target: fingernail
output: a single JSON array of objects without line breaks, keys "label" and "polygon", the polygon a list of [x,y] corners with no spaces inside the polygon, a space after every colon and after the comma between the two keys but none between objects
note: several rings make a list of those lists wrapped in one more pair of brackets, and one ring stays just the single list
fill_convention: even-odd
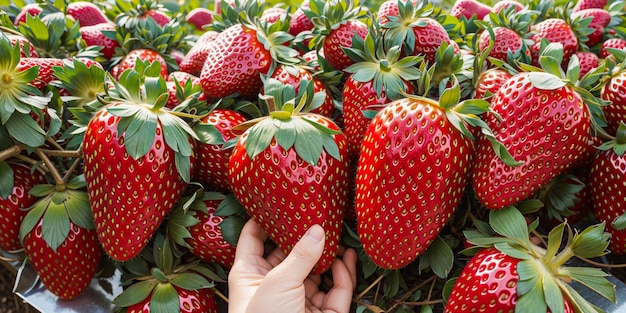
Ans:
[{"label": "fingernail", "polygon": [[318,225],[314,225],[307,231],[306,235],[310,238],[316,243],[321,241],[325,236],[325,235],[324,231],[322,227]]}]

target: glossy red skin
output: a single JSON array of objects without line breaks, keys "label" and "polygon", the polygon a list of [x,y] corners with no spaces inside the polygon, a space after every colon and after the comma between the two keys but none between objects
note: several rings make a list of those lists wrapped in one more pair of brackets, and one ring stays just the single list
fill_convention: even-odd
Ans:
[{"label": "glossy red skin", "polygon": [[36,79],[31,82],[31,85],[39,89],[45,88],[51,81],[55,79],[53,72],[52,66],[63,66],[63,62],[61,59],[53,58],[21,58],[17,68],[24,71],[32,67],[39,66],[39,73]]},{"label": "glossy red skin", "polygon": [[86,26],[90,26],[102,23],[110,22],[103,11],[96,5],[90,2],[82,1],[78,1],[76,2],[72,2],[68,4],[66,9],[66,14],[73,17],[77,21],[79,22],[81,27]]},{"label": "glossy red skin", "polygon": [[[332,136],[339,147],[341,160],[336,159],[323,151],[317,164],[313,167],[300,158],[293,147],[285,151],[273,140],[268,148],[251,160],[245,149],[248,131],[241,136],[232,153],[229,165],[229,180],[234,194],[250,215],[268,234],[286,255],[313,224],[320,224],[326,232],[326,240],[322,256],[313,269],[313,273],[319,274],[329,269],[336,257],[341,234],[346,203],[349,174],[348,164],[347,143],[345,136],[341,133]],[[339,129],[330,120],[317,114],[306,113],[302,115],[333,129]]]},{"label": "glossy red skin", "polygon": [[451,10],[450,15],[460,18],[462,16],[469,20],[472,16],[476,16],[476,19],[481,20],[490,13],[492,12],[491,7],[475,0],[456,0]]},{"label": "glossy red skin", "polygon": [[167,24],[171,21],[171,18],[164,12],[157,10],[153,9],[149,10],[142,16],[143,18],[152,17],[158,25],[162,27]]},{"label": "glossy red skin", "polygon": [[[106,253],[113,259],[119,261],[127,261],[139,254],[186,188],[186,184],[176,170],[174,151],[165,142],[159,122],[153,146],[144,157],[134,160],[127,153],[123,138],[118,138],[117,126],[120,119],[105,110],[98,111],[89,123],[85,135],[83,151],[84,155],[84,173],[98,236]],[[192,156],[191,163],[195,162]]]},{"label": "glossy red skin", "polygon": [[611,14],[607,10],[595,8],[581,10],[573,13],[572,14],[572,18],[587,18],[591,17],[593,18],[589,26],[591,28],[595,31],[587,36],[589,40],[584,43],[588,46],[594,46],[599,43],[601,43],[605,32],[605,27],[607,27],[612,19]]},{"label": "glossy red skin", "polygon": [[501,123],[493,114],[487,116],[486,122],[493,132],[494,136],[506,147],[515,160],[524,163],[515,167],[507,165],[494,153],[490,142],[483,134],[479,137],[477,145],[477,155],[473,176],[473,186],[480,203],[491,209],[500,209],[526,199],[550,180],[571,168],[574,163],[584,158],[590,136],[591,123],[588,110],[578,95],[568,85],[552,91],[535,88],[530,81],[528,71],[514,76],[505,83],[495,95],[491,103],[491,109],[502,117]]},{"label": "glossy red skin", "polygon": [[284,8],[278,7],[271,7],[264,10],[259,20],[265,22],[269,24],[275,23],[277,21],[281,18],[286,17],[287,12]]},{"label": "glossy red skin", "polygon": [[38,16],[43,10],[43,8],[38,4],[40,3],[31,3],[23,6],[19,13],[15,16],[14,25],[19,26],[20,23],[25,23],[28,15],[34,16]]},{"label": "glossy red skin", "polygon": [[572,10],[574,12],[586,9],[595,8],[604,8],[608,5],[608,0],[578,0],[576,4]]},{"label": "glossy red skin", "polygon": [[298,8],[292,15],[291,19],[290,19],[288,31],[290,35],[296,36],[302,32],[312,30],[314,26],[313,22],[306,16],[303,9],[310,9],[309,0],[304,0]]},{"label": "glossy red skin", "polygon": [[349,58],[343,50],[343,47],[350,48],[352,47],[352,41],[355,34],[363,39],[364,39],[369,31],[366,24],[358,20],[348,20],[329,33],[326,37],[323,44],[324,55],[329,64],[335,69],[341,71],[347,67],[355,63],[352,59]]},{"label": "glossy red skin", "polygon": [[[28,58],[32,57],[36,58],[39,57],[37,52],[36,51],[34,46],[30,43],[28,39],[22,36],[10,34],[5,34],[11,41],[12,46],[15,47],[16,44],[19,44],[22,58]],[[29,51],[25,51],[24,46],[28,43],[30,46]]]},{"label": "glossy red skin", "polygon": [[357,230],[365,251],[374,263],[384,269],[399,269],[409,264],[425,251],[448,221],[459,204],[469,179],[474,151],[473,142],[455,129],[445,116],[444,109],[429,101],[407,98],[392,102],[373,118],[363,139],[356,177],[356,196]]},{"label": "glossy red skin", "polygon": [[599,59],[598,57],[595,53],[587,51],[580,51],[575,54],[578,57],[580,65],[580,77],[583,77],[585,75],[590,71],[595,68],[599,66]]},{"label": "glossy red skin", "polygon": [[213,20],[213,13],[209,9],[202,7],[197,7],[188,12],[185,17],[185,21],[193,26],[199,30],[203,29],[207,25],[211,24]]},{"label": "glossy red skin", "polygon": [[193,211],[193,216],[201,221],[188,229],[192,237],[184,240],[192,247],[190,251],[200,259],[210,263],[215,263],[229,270],[234,263],[235,251],[235,247],[230,244],[223,238],[221,229],[219,225],[226,217],[213,215],[222,200],[205,200],[204,203],[206,206],[208,214],[198,211]]},{"label": "glossy red skin", "polygon": [[[219,145],[215,145],[198,143],[196,147],[196,159],[194,180],[201,182],[205,186],[216,188],[223,191],[231,190],[228,178],[228,166],[230,157],[232,152],[232,148],[226,149]],[[208,115],[202,118],[202,122],[214,125],[222,135],[222,140],[227,141],[232,139],[236,136],[232,131],[233,127],[246,121],[247,117],[236,111],[228,109],[215,109]]]},{"label": "glossy red skin", "polygon": [[543,38],[547,39],[550,43],[561,43],[563,46],[563,59],[566,65],[572,55],[578,51],[578,39],[575,33],[567,23],[566,21],[558,18],[549,18],[534,25],[532,31],[536,32],[531,38],[534,42],[530,47],[533,59],[532,60],[533,65],[539,65],[538,61],[540,50],[540,44]]},{"label": "glossy red skin", "polygon": [[299,68],[298,73],[294,76],[286,70],[284,66],[278,66],[271,76],[271,77],[285,84],[289,84],[295,88],[296,94],[299,90],[299,86],[302,80],[313,81],[314,85],[314,93],[322,92],[326,95],[324,101],[320,107],[310,111],[310,112],[322,115],[328,117],[332,117],[335,110],[335,108],[332,96],[327,89],[325,84],[319,79],[313,76],[313,74],[308,70],[303,68]]},{"label": "glossy red skin", "polygon": [[263,84],[259,74],[267,74],[272,63],[270,52],[258,41],[256,31],[236,23],[219,34],[208,48],[206,60],[201,72],[200,77],[203,88],[208,98],[222,98],[238,92],[242,98],[256,98]]},{"label": "glossy red skin", "polygon": [[[383,92],[379,98],[374,88],[371,81],[364,83],[354,80],[352,75],[345,80],[343,91],[343,103],[344,133],[348,139],[350,158],[358,158],[361,148],[361,143],[371,120],[365,117],[362,111],[373,105],[382,105],[393,101]],[[404,86],[406,92],[410,94],[414,92],[414,86],[405,81]]]},{"label": "glossy red skin", "polygon": [[[185,72],[179,71],[175,71],[168,74],[167,78],[166,83],[168,87],[169,97],[167,102],[166,107],[173,108],[180,104],[180,102],[176,95],[176,87],[175,78],[183,89],[189,79],[193,86],[200,86],[201,84],[199,78],[191,74]],[[204,93],[199,95],[198,100],[203,101],[207,99]]]},{"label": "glossy red skin", "polygon": [[200,76],[209,51],[209,47],[210,43],[214,41],[219,34],[217,31],[213,31],[209,30],[202,34],[198,39],[196,43],[185,55],[183,59],[179,65],[179,70],[185,72],[189,73],[196,76]]},{"label": "glossy red skin", "polygon": [[100,46],[104,47],[100,51],[107,60],[112,58],[115,53],[115,48],[119,46],[119,42],[115,40],[109,38],[104,35],[101,31],[115,31],[115,23],[107,22],[90,26],[82,26],[79,30],[82,38],[88,46]]},{"label": "glossy red skin", "polygon": [[600,58],[606,58],[610,56],[610,54],[607,48],[620,49],[626,49],[626,39],[622,38],[611,38],[604,41],[601,46],[600,54]]},{"label": "glossy red skin", "polygon": [[626,254],[626,230],[616,230],[611,224],[617,217],[626,213],[626,203],[623,198],[626,193],[626,155],[620,156],[610,150],[599,152],[591,165],[590,178],[590,185],[594,211],[596,218],[600,221],[606,222],[606,231],[611,234],[611,240],[609,243],[609,249],[611,253],[621,255]]},{"label": "glossy red skin", "polygon": [[150,49],[140,48],[131,51],[120,61],[118,70],[120,76],[125,70],[134,68],[137,60],[147,61],[150,63],[159,62],[161,66],[161,73],[160,73],[163,78],[167,78],[168,74],[167,62],[159,53]]},{"label": "glossy red skin", "polygon": [[101,248],[95,230],[88,230],[80,227],[70,222],[70,231],[64,242],[54,251],[45,241],[42,237],[42,218],[35,227],[23,238],[24,250],[37,274],[46,288],[61,299],[66,300],[73,299],[80,295],[87,288],[98,269],[102,254]]},{"label": "glossy red skin", "polygon": [[507,8],[511,6],[515,6],[515,12],[518,12],[524,9],[524,7],[520,2],[513,0],[503,0],[497,2],[493,4],[492,11],[496,13],[498,13],[502,10]]},{"label": "glossy red skin", "polygon": [[[494,27],[493,30],[495,36],[494,45],[488,56],[501,60],[507,61],[507,55],[510,50],[514,55],[521,52],[529,57],[531,57],[530,49],[524,45],[523,38],[512,29],[504,27]],[[479,41],[479,48],[481,52],[488,48],[490,41],[490,32],[485,31],[480,34]]]},{"label": "glossy red skin", "polygon": [[[519,278],[516,270],[519,260],[500,252],[494,248],[487,248],[474,255],[462,271],[455,284],[445,306],[444,313],[476,312],[487,313],[507,312],[511,313],[515,312],[515,305],[518,299],[516,289]],[[575,312],[571,303],[564,298],[564,312],[571,313]]]},{"label": "glossy red skin", "polygon": [[603,107],[607,125],[605,128],[608,133],[612,135],[615,135],[619,126],[621,121],[626,121],[626,71],[621,71],[611,77],[609,81],[602,87],[601,94],[602,99],[610,101],[608,105]]},{"label": "glossy red skin", "polygon": [[0,198],[0,249],[6,251],[16,251],[22,249],[22,245],[19,238],[19,231],[21,223],[28,212],[27,208],[31,207],[37,200],[37,197],[28,194],[29,190],[35,186],[46,182],[44,175],[38,171],[31,173],[31,168],[23,164],[13,163],[8,163],[13,171],[14,179],[14,186],[10,196],[4,199]]},{"label": "glossy red skin", "polygon": [[[479,74],[478,81],[476,85],[475,93],[474,98],[479,99],[486,97],[488,91],[491,95],[495,95],[503,84],[513,76],[511,74],[501,69],[493,68],[482,72]],[[490,101],[491,97],[487,100]]]},{"label": "glossy red skin", "polygon": [[[217,303],[216,303],[213,292],[210,288],[206,288],[197,290],[187,290],[174,286],[179,296],[180,306],[180,313],[218,313]],[[150,313],[150,302],[152,298],[152,294],[142,301],[127,308],[127,313]]]},{"label": "glossy red skin", "polygon": [[412,55],[423,55],[425,61],[432,65],[435,60],[436,50],[445,42],[451,45],[451,41],[447,32],[443,26],[437,20],[427,17],[417,19],[425,25],[422,26],[414,26],[413,29],[416,39],[413,49]]}]

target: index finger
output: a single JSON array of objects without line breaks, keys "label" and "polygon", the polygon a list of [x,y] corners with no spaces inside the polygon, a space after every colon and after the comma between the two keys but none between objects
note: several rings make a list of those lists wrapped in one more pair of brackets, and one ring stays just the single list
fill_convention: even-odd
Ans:
[{"label": "index finger", "polygon": [[264,243],[268,236],[266,233],[254,220],[250,219],[244,226],[241,232],[236,249],[235,255],[235,259],[240,259],[247,256],[263,257],[265,249]]}]

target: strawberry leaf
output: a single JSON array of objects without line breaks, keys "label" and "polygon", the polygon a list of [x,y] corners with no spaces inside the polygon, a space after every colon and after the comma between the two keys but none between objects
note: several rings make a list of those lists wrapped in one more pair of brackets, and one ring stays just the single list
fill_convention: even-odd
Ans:
[{"label": "strawberry leaf", "polygon": [[152,292],[156,286],[158,282],[155,280],[148,280],[135,283],[129,286],[119,295],[111,302],[118,307],[128,307],[134,304],[141,302],[147,298]]},{"label": "strawberry leaf", "polygon": [[566,277],[570,277],[576,281],[596,292],[612,302],[616,301],[616,286],[606,279],[609,275],[600,268],[586,267],[563,267],[559,269],[559,275],[563,275]]},{"label": "strawberry leaf", "polygon": [[545,312],[547,308],[544,296],[543,285],[540,266],[537,262],[530,260],[527,260],[521,261],[517,264],[517,270],[519,278],[517,286],[518,300],[516,304],[516,312]]},{"label": "strawberry leaf", "polygon": [[231,245],[236,246],[238,242],[241,231],[246,222],[244,219],[238,216],[231,216],[224,219],[220,222],[219,226],[221,230],[223,238]]},{"label": "strawberry leaf", "polygon": [[539,89],[546,90],[555,90],[563,87],[567,84],[558,77],[554,75],[549,73],[539,72],[528,72],[530,83],[535,87]]},{"label": "strawberry leaf", "polygon": [[276,129],[271,119],[264,119],[250,128],[248,131],[248,137],[245,144],[245,148],[250,158],[252,159],[265,150],[269,146],[271,142],[274,137]]},{"label": "strawberry leaf", "polygon": [[430,267],[435,274],[442,279],[446,278],[452,269],[454,258],[454,254],[451,248],[439,235],[424,252],[420,257],[419,266],[420,270],[425,268]]},{"label": "strawberry leaf", "polygon": [[67,199],[64,204],[68,215],[71,221],[78,226],[85,229],[95,229],[95,226],[87,192],[85,191],[71,190],[67,190]]},{"label": "strawberry leaf", "polygon": [[503,209],[490,211],[489,218],[489,222],[495,232],[505,237],[515,240],[519,242],[530,251],[531,244],[528,238],[528,228],[524,217],[517,208],[510,206]]},{"label": "strawberry leaf", "polygon": [[548,262],[554,258],[557,253],[562,241],[565,227],[566,223],[562,223],[550,230],[548,237],[548,242],[547,249],[543,257],[544,260]]},{"label": "strawberry leaf", "polygon": [[574,289],[568,284],[560,284],[564,293],[568,295],[567,297],[571,302],[576,312],[604,313],[604,311],[590,303],[588,300],[583,297]]},{"label": "strawberry leaf", "polygon": [[312,125],[301,119],[294,119],[293,121],[298,139],[294,143],[294,147],[299,157],[312,166],[316,166],[323,149],[323,143],[321,137],[317,136],[317,132]]},{"label": "strawberry leaf", "polygon": [[13,114],[4,125],[8,131],[9,135],[17,141],[31,147],[38,147],[43,145],[45,141],[45,132],[37,123],[33,118],[26,114]]},{"label": "strawberry leaf", "polygon": [[177,287],[188,290],[194,290],[213,287],[214,284],[210,282],[204,277],[198,274],[187,272],[178,275],[170,280],[170,283]]},{"label": "strawberry leaf", "polygon": [[224,139],[222,135],[219,131],[214,125],[205,123],[198,123],[192,128],[201,143],[215,145],[224,144]]},{"label": "strawberry leaf", "polygon": [[64,204],[55,204],[54,202],[50,201],[43,218],[42,225],[42,236],[51,249],[56,252],[56,250],[66,239],[70,231],[70,227],[71,225],[69,217],[66,212]]},{"label": "strawberry leaf", "polygon": [[12,169],[8,163],[4,161],[0,161],[0,199],[6,200],[12,193],[14,186],[14,174]]},{"label": "strawberry leaf", "polygon": [[610,235],[605,230],[605,223],[602,223],[594,225],[588,227],[572,239],[571,249],[576,256],[587,258],[591,258],[601,256],[607,253],[606,249],[608,247]]},{"label": "strawberry leaf", "polygon": [[217,193],[221,196],[220,202],[217,207],[214,215],[219,216],[229,216],[238,215],[246,211],[243,206],[231,192],[225,196],[221,193]]},{"label": "strawberry leaf", "polygon": [[28,191],[29,195],[31,195],[37,197],[43,197],[48,195],[55,190],[55,186],[51,184],[39,184],[37,185],[36,185]]},{"label": "strawberry leaf", "polygon": [[547,305],[551,312],[563,312],[564,308],[563,296],[553,276],[549,274],[542,274],[542,281],[544,297]]},{"label": "strawberry leaf", "polygon": [[[157,125],[157,120],[156,116],[146,109],[140,109],[133,115],[129,122],[127,127],[124,131],[124,142],[126,150],[131,157],[136,160],[146,155],[153,145],[156,133]],[[123,123],[118,124],[123,126]]]}]

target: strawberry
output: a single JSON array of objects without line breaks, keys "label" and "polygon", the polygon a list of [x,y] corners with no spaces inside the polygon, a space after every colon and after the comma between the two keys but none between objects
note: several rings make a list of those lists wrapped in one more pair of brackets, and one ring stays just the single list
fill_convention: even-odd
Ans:
[{"label": "strawberry", "polygon": [[[179,305],[176,312],[185,313],[215,313],[219,312],[213,291],[209,288],[205,288],[197,290],[188,290],[175,286],[173,288],[176,292],[178,297]],[[153,310],[156,311],[159,309],[151,309],[152,298],[156,296],[152,294],[140,302],[132,305],[127,308],[126,312],[131,313],[149,313]]]},{"label": "strawberry", "polygon": [[206,60],[207,55],[209,51],[209,45],[218,37],[219,33],[215,31],[210,30],[205,32],[201,35],[193,46],[185,55],[183,59],[179,65],[179,69],[184,72],[186,72],[196,76],[200,75],[203,67]]},{"label": "strawberry", "polygon": [[191,97],[197,96],[197,100],[201,101],[205,101],[206,97],[202,90],[200,79],[197,77],[188,73],[180,71],[174,71],[169,74],[166,83],[168,87],[169,96],[166,107],[171,109],[179,105]]},{"label": "strawberry", "polygon": [[325,96],[322,104],[318,108],[313,108],[310,112],[322,115],[328,117],[332,117],[335,110],[334,102],[331,93],[323,82],[318,78],[313,76],[313,74],[307,69],[303,67],[292,65],[279,65],[271,75],[270,78],[278,80],[284,84],[288,84],[294,87],[297,93],[300,85],[303,80],[309,81],[313,81],[315,88],[314,92],[319,93]]},{"label": "strawberry", "polygon": [[[136,67],[122,73],[119,81],[106,81],[113,86],[105,87],[108,105],[94,115],[86,128],[83,145],[85,178],[99,238],[106,253],[114,260],[128,261],[141,252],[160,224],[182,194],[193,171],[193,150],[190,138],[198,138],[185,122],[162,108],[166,104],[168,91],[157,64],[138,61]],[[127,90],[125,86],[135,87]]]},{"label": "strawberry", "polygon": [[515,0],[503,0],[497,2],[493,4],[492,11],[497,14],[501,11],[506,9],[510,7],[515,7],[514,11],[517,13],[525,9],[524,5],[519,2]]},{"label": "strawberry", "polygon": [[26,23],[27,19],[27,16],[36,16],[40,15],[43,11],[43,9],[40,5],[39,3],[30,3],[23,6],[18,14],[15,16],[14,23],[17,27],[21,23]]},{"label": "strawberry", "polygon": [[[400,59],[400,47],[396,46],[385,51],[379,38],[372,34],[368,34],[364,41],[356,38],[353,42],[353,48],[347,49],[357,62],[344,70],[350,74],[345,81],[343,89],[343,102],[344,132],[348,139],[350,158],[358,158],[361,148],[361,142],[371,119],[365,117],[363,110],[371,109],[370,106],[383,105],[403,97],[402,92],[411,94],[416,90],[410,82],[417,79],[420,75],[416,67],[421,58],[412,56]],[[379,51],[371,51],[372,47]]]},{"label": "strawberry", "polygon": [[626,76],[626,70],[622,69],[623,65],[611,75],[607,77],[605,83],[600,91],[602,99],[606,100],[610,103],[603,108],[603,110],[606,121],[606,125],[605,130],[611,135],[615,135],[621,122],[626,120],[626,94],[623,93],[626,91],[626,83],[624,80]]},{"label": "strawberry", "polygon": [[[451,101],[439,103],[429,98],[411,96],[392,102],[375,115],[371,121],[363,139],[357,170],[356,183],[356,196],[357,230],[365,252],[375,264],[384,269],[398,269],[407,265],[418,257],[432,244],[459,204],[470,177],[474,152],[473,136],[467,131],[467,124],[479,118],[464,113],[464,105],[458,103],[460,90],[457,83],[453,88],[447,89],[441,97]],[[488,102],[475,100],[476,108],[488,109]],[[454,114],[455,123],[450,120],[449,114]]]},{"label": "strawberry", "polygon": [[301,4],[292,15],[291,19],[290,19],[288,31],[291,35],[295,37],[302,33],[306,31],[310,31],[314,28],[314,24],[310,19],[303,11],[310,9],[309,0],[304,0]]},{"label": "strawberry", "polygon": [[369,31],[367,25],[358,18],[360,7],[354,7],[354,1],[349,1],[325,2],[321,0],[313,0],[316,4],[310,4],[309,9],[303,9],[307,17],[312,20],[315,26],[312,31],[313,35],[312,41],[310,45],[314,46],[318,50],[323,48],[326,61],[336,70],[342,71],[347,67],[354,63],[342,49],[352,47],[353,38],[357,36],[363,39]]},{"label": "strawberry", "polygon": [[519,59],[523,57],[530,59],[531,55],[531,52],[524,39],[519,33],[512,29],[504,27],[494,27],[493,30],[494,38],[491,38],[490,32],[485,31],[480,34],[479,41],[479,51],[483,51],[488,48],[492,39],[493,39],[493,47],[489,53],[489,57],[505,61],[509,60],[509,53],[515,59]]},{"label": "strawberry", "polygon": [[321,273],[330,268],[336,256],[341,234],[348,182],[348,163],[347,142],[345,137],[331,120],[323,116],[311,113],[300,113],[304,106],[313,97],[313,84],[309,82],[307,88],[301,87],[296,99],[293,99],[294,91],[292,86],[269,80],[264,87],[269,107],[273,107],[272,102],[274,98],[280,100],[275,104],[278,109],[249,128],[239,138],[232,152],[229,164],[229,180],[233,193],[249,214],[264,229],[283,252],[287,255],[299,239],[314,224],[322,225],[326,233],[325,247],[322,256],[313,269],[313,273]]},{"label": "strawberry", "polygon": [[588,46],[593,46],[602,42],[604,37],[605,29],[610,24],[612,16],[607,10],[603,9],[595,8],[590,9],[586,9],[573,12],[571,16],[574,20],[577,19],[591,18],[592,19],[588,27],[589,27],[594,31],[587,35],[587,41],[584,43]]},{"label": "strawberry", "polygon": [[490,100],[492,95],[496,94],[502,85],[512,77],[512,74],[504,70],[496,68],[492,68],[482,72],[479,74],[475,88],[474,98],[479,99],[487,97],[489,94]]},{"label": "strawberry", "polygon": [[572,10],[574,12],[586,9],[590,9],[595,8],[602,9],[606,7],[608,3],[608,0],[578,0]]},{"label": "strawberry", "polygon": [[579,61],[580,65],[580,75],[581,77],[585,75],[592,70],[598,67],[599,65],[599,60],[598,55],[592,52],[586,51],[579,51],[575,53]]},{"label": "strawberry", "polygon": [[54,58],[21,58],[17,67],[21,71],[29,69],[30,68],[37,67],[39,72],[37,77],[31,84],[38,89],[43,89],[55,78],[53,74],[53,66],[63,66],[63,60]]},{"label": "strawberry", "polygon": [[551,43],[561,43],[563,46],[563,59],[567,64],[567,60],[578,50],[578,38],[576,34],[569,24],[565,20],[558,18],[549,18],[533,25],[532,29],[533,33],[531,38],[534,43],[530,46],[533,59],[532,62],[535,65],[539,65],[538,60],[541,50],[541,41],[544,39]]},{"label": "strawberry", "polygon": [[154,63],[159,62],[161,70],[160,73],[163,78],[167,78],[168,74],[168,68],[167,63],[163,56],[156,51],[150,49],[140,48],[131,51],[123,57],[119,64],[119,75],[122,75],[123,72],[129,69],[133,69],[137,61],[139,60],[150,63]]},{"label": "strawberry", "polygon": [[545,51],[552,51],[556,53],[549,61],[555,72],[522,72],[515,75],[502,85],[491,101],[492,110],[500,116],[488,115],[487,123],[493,131],[496,139],[506,146],[519,164],[515,166],[507,165],[492,151],[492,140],[484,136],[479,137],[477,144],[477,156],[473,176],[473,186],[479,201],[489,209],[500,209],[518,202],[527,198],[553,178],[566,171],[577,161],[584,158],[587,145],[590,138],[591,120],[589,111],[575,87],[565,84],[560,67],[560,45],[551,43]]},{"label": "strawberry", "polygon": [[102,252],[94,226],[87,192],[83,190],[85,184],[83,178],[75,177],[66,184],[48,185],[39,185],[28,192],[42,198],[29,210],[20,227],[20,239],[23,244],[25,252],[43,284],[48,290],[60,298],[66,300],[76,298],[88,287],[97,270],[102,256]]},{"label": "strawberry", "polygon": [[609,50],[607,50],[608,48],[615,49],[626,49],[626,39],[617,37],[619,38],[610,38],[604,41],[601,45],[600,55],[599,53],[600,58],[608,58],[611,54]]},{"label": "strawberry", "polygon": [[12,172],[12,184],[5,183],[9,186],[13,186],[8,195],[0,195],[0,210],[2,234],[0,236],[0,249],[7,251],[16,251],[23,248],[19,239],[19,229],[22,221],[28,212],[27,209],[38,200],[37,197],[33,196],[28,193],[35,185],[42,184],[46,181],[45,176],[37,170],[32,172],[29,166],[18,163],[14,163],[0,162],[0,166],[3,170],[7,169]]},{"label": "strawberry", "polygon": [[202,7],[197,7],[188,12],[185,16],[185,21],[190,24],[194,26],[197,30],[203,30],[206,26],[211,24],[213,20],[213,12],[206,8]]},{"label": "strawberry", "polygon": [[152,19],[158,26],[163,27],[170,23],[171,19],[169,15],[169,11],[161,4],[153,0],[132,0],[130,2],[133,7],[129,9],[124,6],[117,5],[118,13],[115,19],[115,23],[120,26],[126,28],[131,29],[137,26],[140,21],[148,19]]},{"label": "strawberry", "polygon": [[66,14],[72,17],[79,22],[81,27],[86,26],[90,26],[102,23],[110,22],[101,8],[96,5],[90,2],[82,1],[78,1],[69,3],[66,8]]},{"label": "strawberry", "polygon": [[490,13],[492,12],[492,8],[487,5],[475,0],[456,0],[451,10],[450,15],[459,18],[463,17],[470,20],[474,15],[477,19],[481,20]]},{"label": "strawberry", "polygon": [[569,229],[565,248],[559,250],[567,225],[563,223],[553,229],[549,235],[549,242],[547,248],[535,246],[528,238],[528,227],[522,214],[514,207],[490,213],[490,223],[494,231],[503,237],[489,237],[474,231],[466,231],[468,242],[477,246],[471,249],[479,251],[469,261],[455,281],[444,310],[445,313],[467,312],[476,308],[483,312],[593,312],[597,309],[568,284],[573,281],[584,284],[610,301],[615,298],[614,288],[606,278],[607,274],[597,268],[564,266],[573,255],[586,258],[604,255],[609,236],[604,230],[604,224],[593,225],[573,235]]},{"label": "strawberry", "polygon": [[[18,45],[20,46],[21,56],[23,58],[35,58],[39,57],[38,54],[35,49],[31,42],[26,38],[22,36],[18,35],[10,34],[6,34],[7,37],[11,40],[12,46]],[[24,50],[28,49],[28,51]]]},{"label": "strawberry", "polygon": [[284,8],[275,6],[277,7],[272,7],[264,9],[259,19],[260,21],[265,22],[269,24],[274,23],[281,19],[285,20],[287,17],[287,12]]},{"label": "strawberry", "polygon": [[[397,0],[386,0],[381,3],[377,11],[377,20],[379,25],[383,25],[389,21],[389,16],[399,16],[400,14]],[[411,0],[412,4],[415,5],[417,4],[417,0]],[[402,1],[403,4],[406,1]]]},{"label": "strawberry", "polygon": [[[196,158],[194,180],[201,182],[203,185],[208,186],[222,190],[230,190],[230,186],[228,180],[228,167],[229,161],[232,151],[232,147],[227,147],[221,144],[201,143],[196,146]],[[244,115],[236,111],[229,109],[214,109],[207,115],[201,119],[200,123],[211,125],[219,132],[224,143],[228,142],[236,137],[235,133],[232,131],[234,127],[248,120]]]},{"label": "strawberry", "polygon": [[592,200],[595,217],[600,221],[606,222],[607,231],[611,234],[611,240],[609,246],[612,253],[621,255],[626,254],[626,228],[623,221],[623,217],[626,213],[626,208],[623,198],[626,187],[626,156],[625,152],[626,142],[626,126],[623,121],[619,126],[615,139],[605,142],[600,148],[601,152],[597,154],[591,165],[590,176],[590,183]]},{"label": "strawberry", "polygon": [[78,29],[80,33],[82,38],[87,46],[101,46],[102,48],[100,51],[105,59],[110,60],[115,53],[115,48],[120,46],[118,41],[106,36],[104,32],[113,32],[116,30],[116,26],[111,22],[107,22],[89,26],[83,26]]},{"label": "strawberry", "polygon": [[267,74],[274,63],[278,61],[295,63],[294,57],[298,55],[297,51],[281,45],[293,38],[283,30],[283,23],[263,24],[258,23],[255,25],[244,21],[244,24],[234,24],[219,34],[208,48],[206,60],[200,76],[203,88],[208,98],[222,98],[236,93],[243,98],[249,98],[257,95],[263,84],[260,74]]}]

